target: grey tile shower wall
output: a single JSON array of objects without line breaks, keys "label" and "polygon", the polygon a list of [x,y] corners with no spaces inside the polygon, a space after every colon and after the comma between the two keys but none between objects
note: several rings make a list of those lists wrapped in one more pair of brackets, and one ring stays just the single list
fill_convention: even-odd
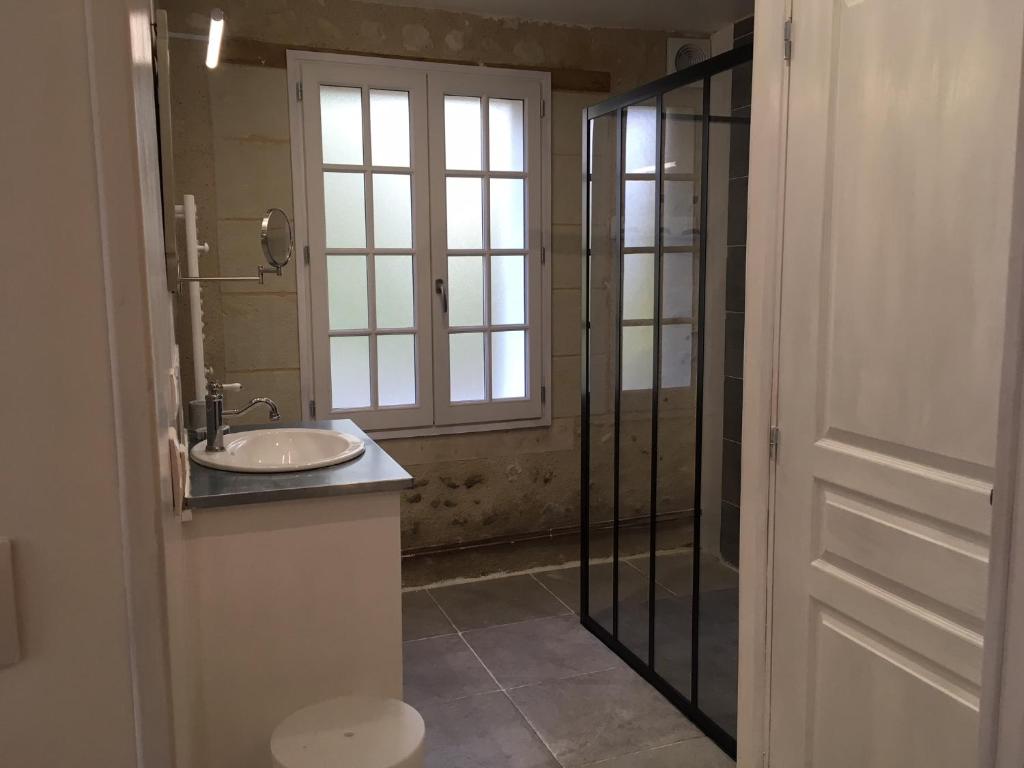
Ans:
[{"label": "grey tile shower wall", "polygon": [[[745,257],[747,213],[747,185],[749,150],[749,126],[733,125],[730,135],[729,160],[729,201],[727,243],[724,406],[723,436],[722,505],[720,536],[720,551],[723,559],[738,566],[739,544],[740,458],[741,454],[745,281]],[[733,117],[750,117],[752,63],[745,63],[732,71],[731,108]],[[753,41],[753,16],[734,24],[734,45],[748,44]]]}]

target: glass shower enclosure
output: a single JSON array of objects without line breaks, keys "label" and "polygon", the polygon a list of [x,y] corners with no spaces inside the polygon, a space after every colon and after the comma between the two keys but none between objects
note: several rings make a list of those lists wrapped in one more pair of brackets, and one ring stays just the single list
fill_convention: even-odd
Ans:
[{"label": "glass shower enclosure", "polygon": [[687,715],[727,752],[735,757],[738,611],[738,463],[742,392],[743,251],[745,227],[751,45],[745,45],[587,109],[583,117],[584,166],[582,444],[581,617],[583,624]]}]

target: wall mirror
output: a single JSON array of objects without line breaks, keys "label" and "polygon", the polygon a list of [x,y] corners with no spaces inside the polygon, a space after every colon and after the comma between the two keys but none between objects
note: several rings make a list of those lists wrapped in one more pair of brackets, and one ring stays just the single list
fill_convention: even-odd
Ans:
[{"label": "wall mirror", "polygon": [[293,232],[291,222],[287,214],[281,208],[269,208],[261,221],[260,234],[261,245],[267,264],[279,271],[288,264],[293,254]]}]

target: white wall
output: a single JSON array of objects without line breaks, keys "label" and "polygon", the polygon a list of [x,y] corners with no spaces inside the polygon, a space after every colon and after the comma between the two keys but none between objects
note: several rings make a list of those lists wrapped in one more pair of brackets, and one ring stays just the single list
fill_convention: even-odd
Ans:
[{"label": "white wall", "polygon": [[0,761],[16,768],[92,766],[172,766],[161,523],[168,506],[163,430],[169,419],[165,371],[170,357],[170,311],[165,292],[146,270],[161,261],[147,2],[78,3],[16,3],[9,6],[0,35],[2,90],[7,106],[0,152],[0,228],[5,234],[5,265],[0,287],[0,395],[5,439],[0,444],[0,536],[13,538],[23,659],[0,671]]}]

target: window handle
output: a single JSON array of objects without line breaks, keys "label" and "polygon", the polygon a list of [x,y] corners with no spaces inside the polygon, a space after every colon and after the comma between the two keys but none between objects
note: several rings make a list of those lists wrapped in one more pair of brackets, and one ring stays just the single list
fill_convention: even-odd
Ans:
[{"label": "window handle", "polygon": [[448,297],[444,279],[438,277],[435,281],[435,293],[441,297],[442,307],[443,314],[447,314],[449,309],[448,302]]}]

